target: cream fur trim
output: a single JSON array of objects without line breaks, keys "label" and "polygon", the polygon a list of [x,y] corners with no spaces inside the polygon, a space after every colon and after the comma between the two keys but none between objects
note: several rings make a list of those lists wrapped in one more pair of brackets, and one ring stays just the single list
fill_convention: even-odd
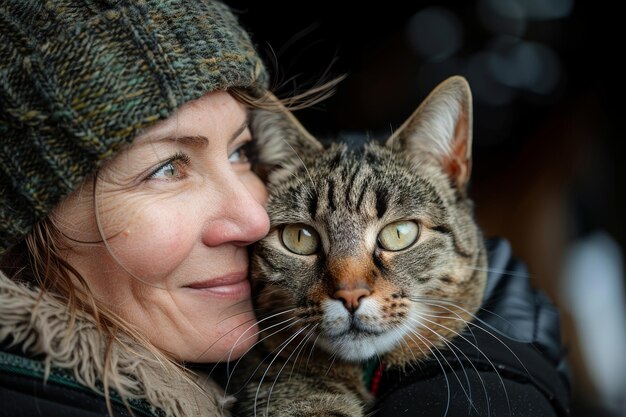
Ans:
[{"label": "cream fur trim", "polygon": [[[101,392],[96,385],[103,377],[103,360],[106,342],[97,329],[93,320],[88,314],[79,312],[74,329],[69,335],[67,329],[70,316],[66,306],[49,294],[44,294],[39,300],[39,291],[13,281],[0,272],[0,342],[9,337],[27,353],[37,355],[43,353],[47,372],[52,366],[72,370],[77,381],[97,392]],[[208,378],[189,374],[197,382],[198,388],[183,378],[179,373],[167,371],[149,351],[126,338],[130,349],[123,348],[118,344],[114,344],[112,352],[113,371],[107,376],[107,384],[126,399],[146,399],[150,404],[163,410],[169,416],[227,416],[231,414],[221,406],[229,401],[224,399],[222,390]]]}]

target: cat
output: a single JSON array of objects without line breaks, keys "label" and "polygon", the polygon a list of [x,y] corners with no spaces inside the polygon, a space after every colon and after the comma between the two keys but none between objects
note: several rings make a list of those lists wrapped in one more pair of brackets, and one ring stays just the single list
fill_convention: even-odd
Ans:
[{"label": "cat", "polygon": [[458,75],[441,83],[385,143],[373,141],[352,148],[341,142],[324,147],[288,111],[272,112],[257,110],[251,126],[259,145],[259,159],[266,168],[269,194],[267,209],[272,223],[269,235],[255,245],[251,266],[261,329],[259,346],[238,364],[226,389],[237,396],[239,415],[362,417],[372,399],[363,381],[363,362],[379,358],[387,368],[405,368],[427,357],[463,331],[480,305],[486,281],[486,252],[480,230],[473,218],[473,204],[466,194],[471,168],[472,113],[471,94],[467,81]]}]

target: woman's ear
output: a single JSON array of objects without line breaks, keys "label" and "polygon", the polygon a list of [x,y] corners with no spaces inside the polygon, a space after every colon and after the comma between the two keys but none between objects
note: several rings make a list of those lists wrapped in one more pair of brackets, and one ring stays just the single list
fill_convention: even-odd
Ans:
[{"label": "woman's ear", "polygon": [[270,110],[260,109],[253,110],[251,116],[251,130],[258,146],[258,169],[263,177],[276,168],[284,166],[291,161],[298,160],[300,155],[316,154],[323,150],[322,144],[313,137],[300,123],[288,109],[284,107],[276,97],[272,96],[269,99],[275,102],[275,109]]},{"label": "woman's ear", "polygon": [[471,167],[472,121],[472,100],[470,88],[464,77],[455,76],[446,80],[437,86],[400,128],[387,140],[386,145],[394,149],[404,151],[423,159],[429,155],[439,164],[450,179],[452,185],[464,193],[470,177]]}]

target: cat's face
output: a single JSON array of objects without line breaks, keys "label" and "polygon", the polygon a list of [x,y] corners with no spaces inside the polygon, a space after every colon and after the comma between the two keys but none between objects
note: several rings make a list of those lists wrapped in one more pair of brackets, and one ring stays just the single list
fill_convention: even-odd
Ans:
[{"label": "cat's face", "polygon": [[[485,281],[484,250],[480,233],[472,218],[471,203],[464,194],[469,173],[470,109],[464,82],[454,79],[439,88],[386,144],[371,142],[358,149],[350,149],[344,144],[335,144],[324,150],[290,117],[262,117],[256,127],[257,136],[266,146],[265,158],[276,165],[269,178],[270,195],[267,207],[271,221],[271,230],[268,236],[256,245],[253,260],[253,277],[259,284],[258,306],[267,314],[285,311],[291,317],[289,335],[301,330],[300,339],[306,338],[347,360],[363,360],[397,349],[423,350],[440,344],[465,326],[465,321],[480,303]],[[286,140],[291,145],[286,149],[279,144]],[[445,137],[447,143],[434,143]]]}]

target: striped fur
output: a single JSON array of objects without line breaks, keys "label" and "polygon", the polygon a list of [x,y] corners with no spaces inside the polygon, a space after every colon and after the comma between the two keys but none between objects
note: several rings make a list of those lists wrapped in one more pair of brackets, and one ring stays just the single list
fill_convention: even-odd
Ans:
[{"label": "striped fur", "polygon": [[[255,114],[254,131],[261,145],[260,161],[272,166],[268,179],[270,196],[267,207],[271,220],[271,232],[255,248],[252,269],[258,296],[257,303],[262,326],[263,350],[270,353],[240,397],[246,415],[330,415],[361,416],[369,398],[360,382],[360,362],[381,356],[389,366],[402,367],[418,360],[462,331],[480,304],[485,282],[486,259],[481,234],[473,219],[472,206],[466,192],[471,164],[471,96],[466,81],[457,76],[441,84],[396,133],[383,144],[373,141],[354,149],[343,143],[334,143],[324,149],[289,113]],[[384,250],[377,237],[384,226],[400,220],[413,220],[419,225],[419,237],[415,243],[400,251]],[[320,248],[312,255],[299,255],[288,250],[281,238],[282,227],[289,224],[305,224],[319,233]],[[338,295],[342,289],[360,292],[352,312],[346,299]],[[307,400],[312,394],[331,399],[316,407]]]}]

